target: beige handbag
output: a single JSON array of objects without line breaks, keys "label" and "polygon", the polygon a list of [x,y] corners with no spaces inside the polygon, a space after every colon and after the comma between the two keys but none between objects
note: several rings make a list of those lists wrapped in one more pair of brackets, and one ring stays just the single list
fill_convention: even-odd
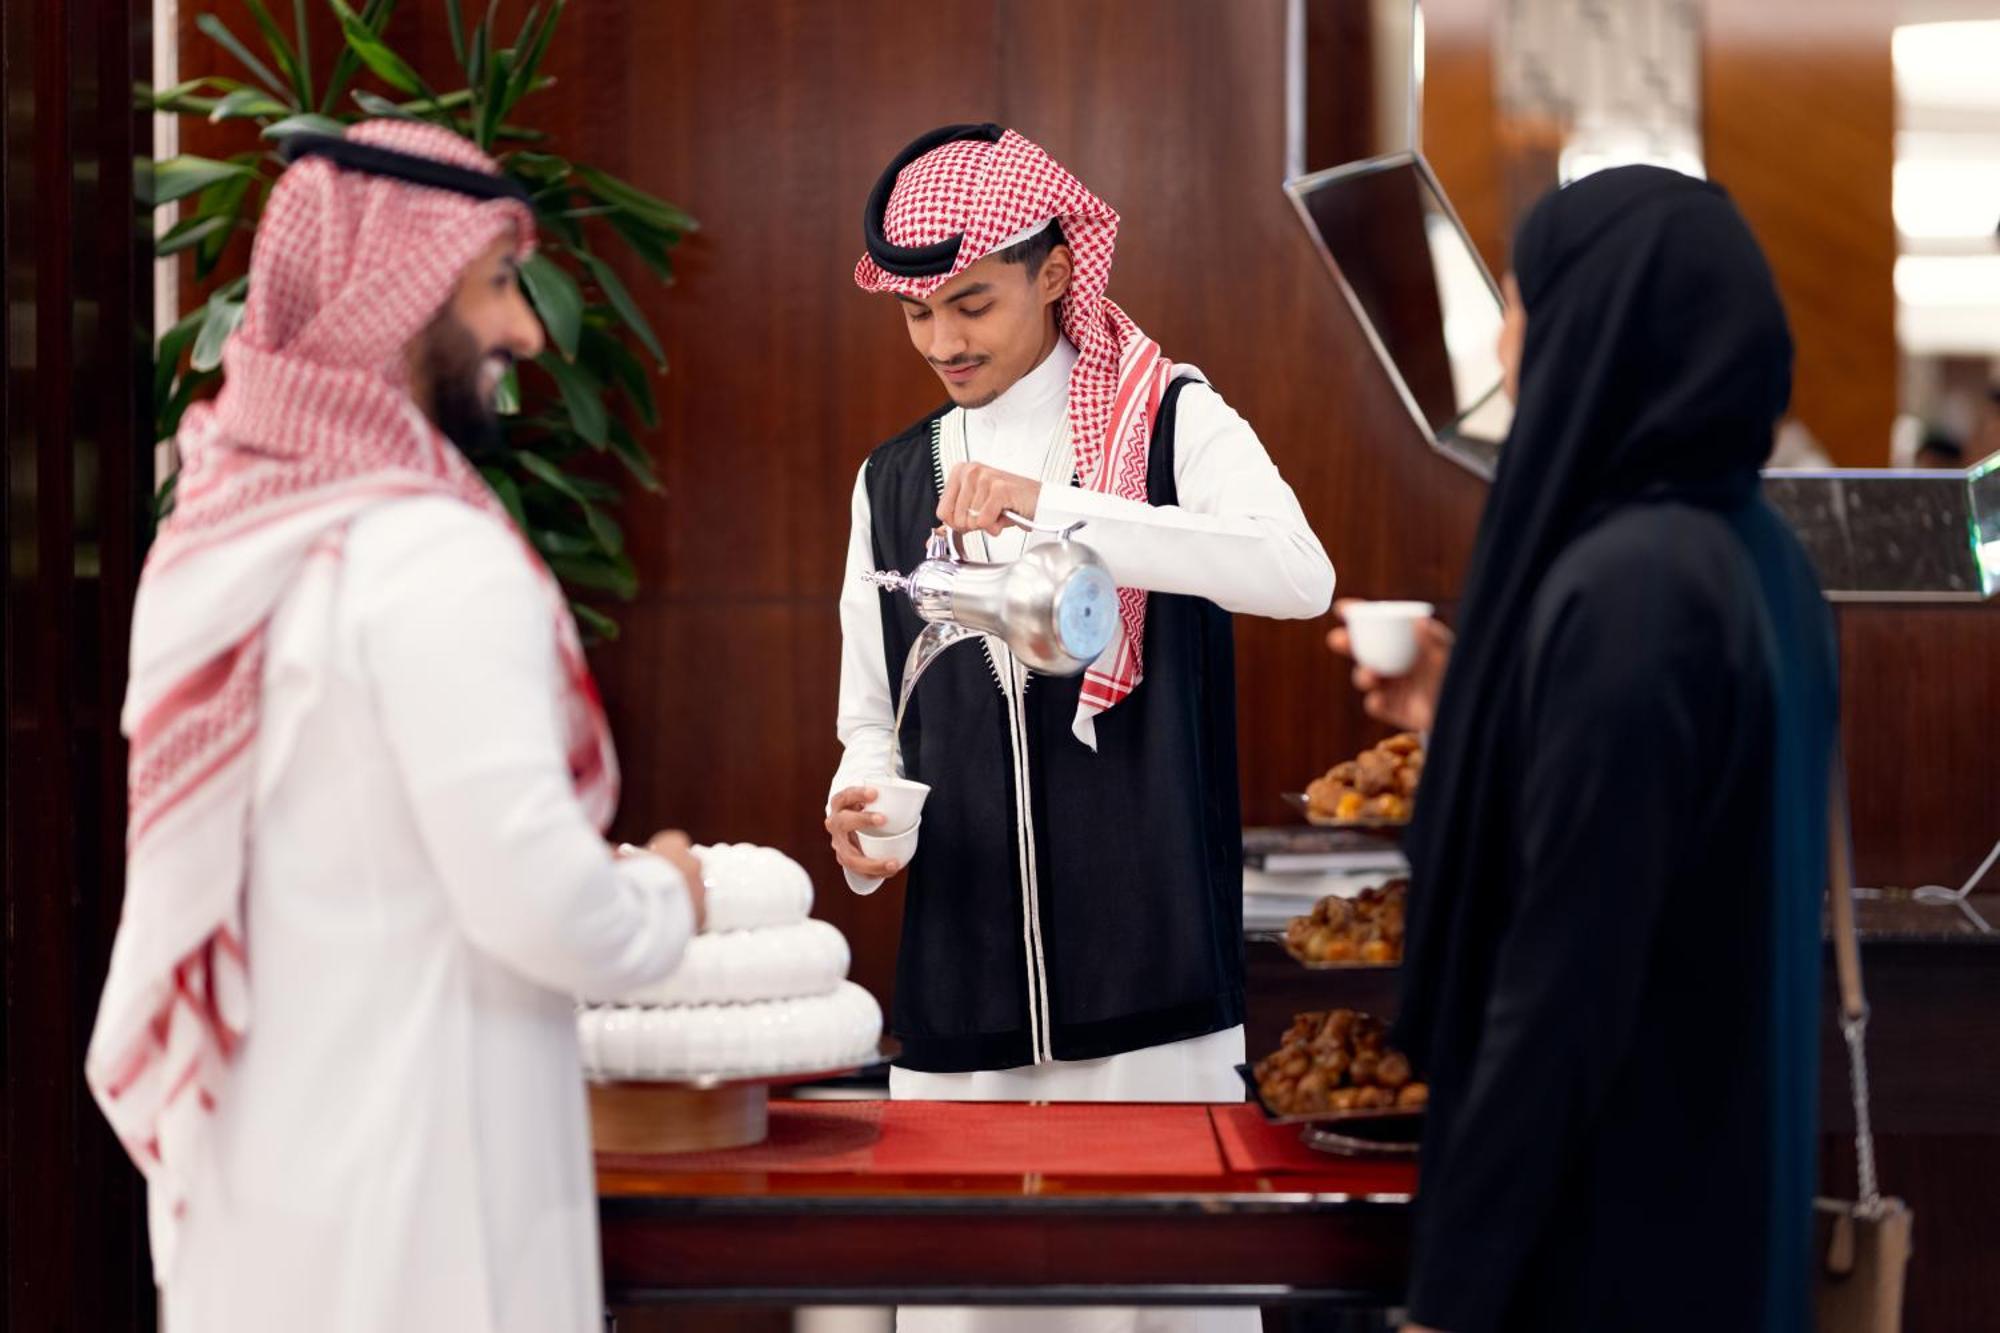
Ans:
[{"label": "beige handbag", "polygon": [[1905,1272],[1911,1251],[1913,1213],[1901,1200],[1882,1196],[1877,1182],[1864,1043],[1868,1014],[1862,983],[1853,891],[1850,832],[1843,770],[1836,764],[1829,804],[1831,929],[1839,985],[1842,1029],[1848,1052],[1855,1117],[1858,1201],[1850,1202],[1820,1197],[1814,1203],[1817,1327],[1823,1333],[1900,1333]]}]

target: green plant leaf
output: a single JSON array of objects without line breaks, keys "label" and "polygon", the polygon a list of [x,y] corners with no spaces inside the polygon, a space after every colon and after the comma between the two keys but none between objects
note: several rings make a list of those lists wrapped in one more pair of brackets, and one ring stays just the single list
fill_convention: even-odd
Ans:
[{"label": "green plant leaf", "polygon": [[580,251],[577,256],[587,267],[614,310],[639,339],[659,367],[664,369],[666,362],[664,352],[652,327],[624,284],[610,265],[599,257],[587,251]]},{"label": "green plant leaf", "polygon": [[636,572],[627,556],[595,559],[549,555],[550,567],[564,584],[599,591],[609,592],[623,599],[630,599],[637,591]]},{"label": "green plant leaf", "polygon": [[344,134],[346,126],[336,119],[316,113],[298,113],[268,125],[261,132],[261,138],[280,141],[293,135],[303,133],[333,135],[337,136]]},{"label": "green plant leaf", "polygon": [[537,222],[543,230],[553,233],[562,244],[574,250],[582,247],[586,241],[581,224],[560,214],[537,210]]},{"label": "green plant leaf", "polygon": [[575,433],[594,448],[603,449],[608,445],[608,412],[602,397],[602,387],[587,370],[545,351],[537,361],[556,381]]},{"label": "green plant leaf", "polygon": [[585,503],[585,499],[579,492],[572,479],[555,464],[538,453],[523,451],[517,455],[517,460],[525,472],[567,498],[581,504]]},{"label": "green plant leaf", "polygon": [[180,471],[176,468],[160,484],[153,499],[152,516],[155,529],[170,516],[174,508]]},{"label": "green plant leaf", "polygon": [[219,100],[209,112],[207,118],[212,124],[234,119],[247,119],[287,115],[292,109],[288,103],[282,102],[255,88],[245,88],[229,93]]},{"label": "green plant leaf", "polygon": [[[638,412],[643,423],[649,427],[657,424],[658,413],[646,368],[620,338],[606,327],[587,322],[580,344],[579,358],[602,380],[622,390]],[[600,317],[604,307],[591,308]]]},{"label": "green plant leaf", "polygon": [[531,535],[536,548],[548,554],[575,557],[587,557],[599,552],[602,548],[595,536],[583,536],[550,528],[536,528]]},{"label": "green plant leaf", "polygon": [[163,258],[178,254],[194,246],[204,238],[231,229],[237,220],[227,216],[208,216],[187,219],[172,228],[155,243],[155,257]]},{"label": "green plant leaf", "polygon": [[304,78],[304,87],[301,105],[308,108],[313,104],[312,87],[312,71],[310,37],[310,25],[306,9],[306,0],[293,0],[294,33],[296,37],[299,66]]},{"label": "green plant leaf", "polygon": [[[343,42],[319,106],[320,113],[330,113],[346,90],[349,83],[362,67],[360,59],[350,46]],[[394,0],[368,0],[361,13],[362,23],[373,33],[379,34],[394,5]]]},{"label": "green plant leaf", "polygon": [[371,116],[425,123],[427,118],[407,110],[401,105],[378,94],[365,90],[355,90],[351,96],[356,105]]},{"label": "green plant leaf", "polygon": [[514,479],[499,467],[490,466],[479,468],[482,475],[522,532],[526,533],[528,529],[521,492]]},{"label": "green plant leaf", "polygon": [[553,80],[537,82],[536,78],[564,9],[564,0],[557,0],[536,35],[529,35],[535,26],[533,10],[524,24],[515,45],[516,64],[508,94],[509,109],[529,93],[547,85]]},{"label": "green plant leaf", "polygon": [[620,210],[612,212],[606,219],[613,228],[661,282],[672,282],[673,272],[669,251],[677,238],[649,227],[634,216]]},{"label": "green plant leaf", "polygon": [[495,411],[503,416],[513,416],[518,414],[521,407],[518,368],[511,365],[501,379],[495,394]]},{"label": "green plant leaf", "polygon": [[605,641],[617,641],[621,633],[618,624],[609,617],[580,602],[573,600],[569,603],[571,611],[577,622],[581,633],[587,642],[593,639]]},{"label": "green plant leaf", "polygon": [[185,316],[161,335],[154,352],[154,393],[156,419],[172,394],[174,382],[180,371],[181,359],[193,342],[208,312],[205,305]]},{"label": "green plant leaf", "polygon": [[491,150],[497,128],[504,115],[505,108],[502,104],[512,69],[510,55],[505,51],[493,51],[488,54],[481,88],[477,100],[478,110],[474,119],[476,143],[484,150]]},{"label": "green plant leaf", "polygon": [[468,50],[461,8],[462,0],[446,0],[449,34],[454,58],[462,68],[467,64]]},{"label": "green plant leaf", "polygon": [[384,41],[378,31],[357,14],[342,0],[327,0],[340,20],[347,45],[371,72],[395,89],[410,95],[432,96],[428,87],[410,64]]},{"label": "green plant leaf", "polygon": [[220,76],[206,76],[179,84],[167,89],[156,90],[142,83],[134,85],[135,108],[142,111],[186,115],[207,115],[214,109],[215,99],[195,96],[198,91],[211,89],[220,92],[235,91],[245,86],[240,81]]},{"label": "green plant leaf", "polygon": [[285,84],[235,36],[231,30],[214,14],[204,13],[196,19],[197,29],[223,47],[280,98],[289,98],[291,93]]},{"label": "green plant leaf", "polygon": [[526,91],[526,79],[523,75],[525,60],[532,51],[536,33],[540,25],[540,3],[530,3],[515,41],[503,51],[508,71],[508,77],[499,90],[495,112],[496,121],[504,118],[511,111],[521,92]]},{"label": "green plant leaf", "polygon": [[594,537],[603,550],[614,556],[624,554],[624,537],[621,528],[610,516],[593,504],[585,502],[582,507],[587,522]]},{"label": "green plant leaf", "polygon": [[473,99],[469,88],[439,95],[433,98],[416,99],[400,104],[401,109],[410,114],[428,117],[437,112],[463,109],[470,106]]},{"label": "green plant leaf", "polygon": [[565,360],[573,361],[576,355],[584,304],[582,293],[575,280],[544,253],[538,252],[521,263],[519,271],[522,283],[535,307],[552,342]]},{"label": "green plant leaf", "polygon": [[262,0],[244,0],[265,39],[266,44],[279,70],[289,82],[296,107],[311,106],[310,84],[298,54],[282,30],[272,17]]},{"label": "green plant leaf", "polygon": [[254,168],[238,161],[222,161],[185,154],[157,161],[142,158],[135,161],[135,193],[143,206],[153,208],[185,198],[221,181],[254,173]]},{"label": "green plant leaf", "polygon": [[191,366],[195,371],[207,371],[220,367],[224,342],[240,323],[245,311],[245,303],[240,300],[219,299],[219,294],[206,303],[203,321],[193,347]]},{"label": "green plant leaf", "polygon": [[604,203],[611,204],[639,218],[653,228],[672,234],[684,234],[698,230],[699,224],[693,217],[680,208],[595,168],[578,165],[576,173],[590,193]]},{"label": "green plant leaf", "polygon": [[647,492],[655,494],[664,493],[664,488],[657,475],[652,458],[622,421],[613,416],[609,423],[612,450],[634,479]]},{"label": "green plant leaf", "polygon": [[572,171],[571,162],[559,156],[527,150],[511,154],[507,161],[508,170],[531,186],[547,187],[566,179]]},{"label": "green plant leaf", "polygon": [[158,417],[156,428],[161,439],[170,438],[177,433],[184,413],[203,389],[222,378],[218,372],[190,372],[181,376],[170,400]]},{"label": "green plant leaf", "polygon": [[[197,242],[195,270],[197,277],[205,279],[212,273],[230,242],[237,227],[249,225],[243,215],[245,202],[250,190],[259,178],[253,175],[224,180],[210,186],[200,194],[196,208],[196,215],[202,217],[222,216],[230,220],[231,228],[206,235]],[[234,161],[255,162],[257,154],[240,154]]]},{"label": "green plant leaf", "polygon": [[[199,334],[210,312],[210,303],[204,302],[185,314],[160,336],[155,350],[154,391],[157,418],[164,410],[180,370],[180,360]],[[239,277],[217,289],[210,299],[241,302],[248,288],[247,277]]]}]

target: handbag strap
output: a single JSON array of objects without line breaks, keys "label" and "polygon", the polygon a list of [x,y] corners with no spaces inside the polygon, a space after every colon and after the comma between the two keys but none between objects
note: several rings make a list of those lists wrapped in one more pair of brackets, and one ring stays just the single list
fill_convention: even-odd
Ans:
[{"label": "handbag strap", "polygon": [[1848,1053],[1855,1124],[1858,1195],[1856,1215],[1878,1216],[1884,1207],[1878,1184],[1871,1119],[1865,1041],[1869,1011],[1863,988],[1853,883],[1852,844],[1844,758],[1837,747],[1831,769],[1828,807],[1830,916],[1841,1009],[1841,1027]]}]

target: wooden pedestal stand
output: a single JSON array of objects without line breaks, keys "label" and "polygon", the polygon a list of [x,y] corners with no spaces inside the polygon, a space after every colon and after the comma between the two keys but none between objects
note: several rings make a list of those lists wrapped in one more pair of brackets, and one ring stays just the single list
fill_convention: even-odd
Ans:
[{"label": "wooden pedestal stand", "polygon": [[771,1087],[818,1081],[854,1072],[849,1068],[732,1079],[719,1077],[677,1082],[644,1081],[592,1083],[588,1086],[594,1149],[600,1153],[665,1154],[723,1150],[761,1143],[767,1136],[769,1095]]}]

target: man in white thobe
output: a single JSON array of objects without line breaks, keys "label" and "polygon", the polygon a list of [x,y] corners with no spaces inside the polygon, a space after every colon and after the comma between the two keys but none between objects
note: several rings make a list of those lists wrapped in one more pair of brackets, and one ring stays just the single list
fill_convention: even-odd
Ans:
[{"label": "man in white thobe", "polygon": [[600,835],[616,801],[617,765],[562,593],[462,453],[495,430],[494,393],[510,362],[537,354],[543,335],[516,281],[535,234],[523,197],[473,145],[434,126],[372,121],[337,139],[294,141],[303,154],[273,188],[252,256],[247,315],[225,350],[225,387],[183,427],[178,505],[150,554],[136,609],[125,728],[133,743],[126,905],[86,1067],[92,1091],[148,1181],[154,1260],[167,1333],[598,1333],[602,1318],[594,1186],[571,996],[648,984],[674,967],[701,914],[700,872],[679,835],[661,835],[652,854],[617,856]]},{"label": "man in white thobe", "polygon": [[[1234,1067],[1244,1060],[1240,845],[1230,613],[1308,619],[1328,610],[1335,576],[1326,555],[1256,435],[1192,366],[1173,364],[1105,294],[1118,215],[1027,139],[995,125],[962,125],[927,133],[890,163],[868,204],[859,285],[894,296],[912,340],[953,401],[873,452],[856,481],[842,611],[843,647],[838,728],[846,750],[829,799],[827,830],[851,888],[865,894],[907,867],[909,875],[892,1026],[903,1047],[889,1084],[895,1099],[1231,1102],[1243,1098]],[[894,715],[905,655],[922,625],[905,601],[862,584],[867,570],[915,567],[933,524],[964,533],[970,559],[1011,560],[1029,539],[1010,514],[1044,527],[1077,524],[1119,586],[1119,630],[1107,652],[1080,678],[1031,677],[999,642],[955,648],[925,672],[898,736]],[[903,1327],[1255,1328],[1256,1311],[905,1311]],[[867,856],[854,835],[882,829],[870,781],[895,772],[899,755],[908,776],[931,785],[909,865]]]}]

